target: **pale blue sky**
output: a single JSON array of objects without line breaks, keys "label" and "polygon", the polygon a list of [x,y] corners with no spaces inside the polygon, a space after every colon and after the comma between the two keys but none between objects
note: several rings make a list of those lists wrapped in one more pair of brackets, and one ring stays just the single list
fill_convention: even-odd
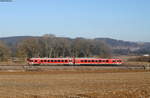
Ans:
[{"label": "pale blue sky", "polygon": [[124,40],[135,41],[150,41],[150,0],[12,0],[15,2],[0,2],[0,37],[15,36],[29,35],[38,36],[48,33],[55,34],[56,36],[71,37],[73,38],[78,37],[94,38],[97,37],[106,37]]}]

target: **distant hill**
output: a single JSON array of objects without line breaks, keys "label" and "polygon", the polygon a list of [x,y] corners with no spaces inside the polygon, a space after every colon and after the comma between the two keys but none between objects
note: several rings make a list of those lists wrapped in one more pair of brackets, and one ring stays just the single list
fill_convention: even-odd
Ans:
[{"label": "distant hill", "polygon": [[4,42],[9,46],[15,45],[22,40],[32,37],[33,36],[15,36],[11,37],[4,37],[0,38],[0,40]]},{"label": "distant hill", "polygon": [[127,41],[119,40],[108,38],[97,38],[94,40],[100,40],[104,42],[110,46],[113,50],[114,52],[118,54],[122,54],[123,53],[124,54],[131,53],[142,54],[140,53],[144,54],[148,54],[146,53],[150,54],[150,42],[135,42]]},{"label": "distant hill", "polygon": [[114,49],[131,49],[132,51],[140,49],[143,45],[146,45],[144,44],[140,44],[137,42],[133,42],[127,41],[119,40],[108,38],[97,38],[94,40],[100,40],[106,43]]},{"label": "distant hill", "polygon": [[[122,54],[135,53],[140,54],[140,53],[144,54],[149,53],[150,55],[150,42],[142,42],[138,43],[140,42],[135,42],[127,41],[119,40],[108,38],[96,38],[93,40],[98,40],[102,41],[111,47],[111,48],[115,54]],[[6,37],[0,38],[0,40],[4,42],[9,46],[12,47],[10,46],[15,46],[16,44],[22,40],[29,38],[36,37],[34,36],[16,36],[12,37]]]}]

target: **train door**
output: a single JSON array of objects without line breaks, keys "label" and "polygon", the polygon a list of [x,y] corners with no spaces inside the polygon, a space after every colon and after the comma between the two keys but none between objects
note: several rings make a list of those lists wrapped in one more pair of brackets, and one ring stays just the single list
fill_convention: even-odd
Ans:
[{"label": "train door", "polygon": [[37,61],[38,64],[41,64],[41,60],[39,58]]},{"label": "train door", "polygon": [[73,59],[71,57],[69,60],[69,65],[73,65]]}]

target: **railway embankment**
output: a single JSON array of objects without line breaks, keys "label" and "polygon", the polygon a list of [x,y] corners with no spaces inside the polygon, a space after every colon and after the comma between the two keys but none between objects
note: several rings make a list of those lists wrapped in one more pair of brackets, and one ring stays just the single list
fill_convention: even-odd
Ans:
[{"label": "railway embankment", "polygon": [[15,66],[17,65],[10,65],[8,66],[4,65],[0,65],[0,71],[7,71],[11,72],[20,71],[54,71],[52,70],[63,71],[61,70],[66,71],[104,71],[102,70],[108,71],[112,70],[117,71],[117,70],[128,71],[134,71],[139,70],[146,71],[150,71],[150,65],[140,66],[131,66],[127,65],[117,66],[30,66],[26,65],[20,66],[21,65]]}]

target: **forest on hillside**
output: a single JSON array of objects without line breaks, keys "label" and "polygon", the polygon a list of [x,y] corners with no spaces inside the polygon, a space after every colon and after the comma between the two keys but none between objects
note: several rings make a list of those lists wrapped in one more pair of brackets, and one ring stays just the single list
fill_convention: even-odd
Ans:
[{"label": "forest on hillside", "polygon": [[53,35],[49,35],[47,34],[41,37],[34,37],[26,38],[20,41],[13,45],[6,44],[5,42],[1,41],[0,44],[0,60],[6,60],[9,58],[14,57],[21,58],[40,57],[52,57],[50,58],[59,57],[103,57],[107,58],[111,56],[111,50],[109,46],[105,43],[99,40],[90,39],[80,38],[72,39],[68,38],[56,37]]}]

